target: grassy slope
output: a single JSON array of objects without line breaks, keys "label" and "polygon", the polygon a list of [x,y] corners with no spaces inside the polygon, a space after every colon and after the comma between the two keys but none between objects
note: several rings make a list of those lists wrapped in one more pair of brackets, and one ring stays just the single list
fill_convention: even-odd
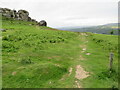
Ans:
[{"label": "grassy slope", "polygon": [[[100,35],[87,33],[88,36],[80,35],[80,33],[71,32],[55,30],[48,27],[41,27],[34,25],[29,25],[34,23],[19,21],[5,20],[4,18],[3,23],[3,28],[8,29],[7,31],[2,33],[3,45],[2,55],[3,57],[3,87],[18,88],[51,88],[68,88],[72,87],[75,88],[76,86],[75,79],[76,81],[75,74],[75,69],[76,65],[81,65],[89,72],[91,72],[89,77],[83,80],[79,80],[80,84],[84,87],[117,87],[117,79],[116,81],[117,75],[116,76],[117,70],[117,48],[113,48],[113,47],[117,47],[117,37],[115,36]],[[114,71],[110,77],[110,79],[106,73],[107,73],[108,57],[110,48],[109,48],[105,45],[111,42],[114,43],[111,47],[115,54],[114,67]],[[85,44],[87,48],[87,51],[83,53],[80,53],[82,49],[80,46]],[[68,77],[70,67],[74,68],[73,69],[72,74]],[[87,60],[80,60],[80,54],[86,59]],[[92,53],[91,54],[90,57],[84,54],[88,52]],[[88,40],[89,42],[87,43],[84,42]],[[103,41],[98,41],[102,39]],[[108,39],[111,38],[110,40]]]},{"label": "grassy slope", "polygon": [[[85,53],[90,53],[92,54],[88,56],[84,54],[82,55],[87,59],[85,60],[80,62],[83,67],[84,65],[84,67],[87,71],[91,72],[91,77],[88,78],[83,80],[82,81],[83,86],[87,88],[91,87],[94,88],[113,88],[118,87],[118,36],[107,35],[97,34],[89,34],[88,32],[89,36],[85,38],[89,41],[88,42],[86,45],[88,49],[87,50]],[[109,56],[110,52],[113,52],[114,53],[113,70],[111,74],[110,75],[108,68],[109,70]]]},{"label": "grassy slope", "polygon": [[[111,35],[112,30],[113,31],[113,35],[118,35],[119,31],[118,33],[118,24],[116,23],[112,23],[114,24],[110,24],[95,26],[90,27],[76,28],[78,27],[71,28],[67,28],[67,32],[68,31],[82,32],[89,32],[101,34],[106,34]],[[63,30],[61,29],[66,30],[66,29],[62,28],[60,29]]]}]

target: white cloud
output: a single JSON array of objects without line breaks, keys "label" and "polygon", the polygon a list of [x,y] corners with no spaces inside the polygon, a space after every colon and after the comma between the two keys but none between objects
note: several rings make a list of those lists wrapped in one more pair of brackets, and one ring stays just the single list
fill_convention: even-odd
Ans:
[{"label": "white cloud", "polygon": [[[119,0],[17,0],[17,2],[24,2],[22,3],[29,2],[119,2]],[[3,0],[1,1],[8,2],[16,2],[16,0]]]},{"label": "white cloud", "polygon": [[118,0],[1,0],[0,2],[0,6],[4,8],[5,7],[12,9],[17,9],[15,10],[23,9],[28,10],[30,14],[31,17],[38,20],[39,21],[43,19],[47,21],[48,22],[48,26],[53,27],[71,26],[91,25],[105,24],[108,23],[117,22],[117,8]]}]

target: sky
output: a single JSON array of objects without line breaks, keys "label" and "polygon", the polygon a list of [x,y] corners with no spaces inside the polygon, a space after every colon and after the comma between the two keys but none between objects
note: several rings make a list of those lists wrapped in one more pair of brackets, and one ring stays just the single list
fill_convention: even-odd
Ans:
[{"label": "sky", "polygon": [[0,0],[0,7],[3,8],[8,8],[18,10],[20,9],[24,9],[28,11],[31,18],[35,19],[38,21],[45,20],[47,23],[49,27],[57,28],[66,27],[84,26],[92,26],[101,25],[109,23],[117,23],[118,21],[118,1],[120,0]]}]

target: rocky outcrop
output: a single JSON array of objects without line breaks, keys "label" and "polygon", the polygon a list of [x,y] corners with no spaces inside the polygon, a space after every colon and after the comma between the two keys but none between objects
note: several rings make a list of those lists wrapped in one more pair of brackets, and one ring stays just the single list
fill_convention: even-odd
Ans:
[{"label": "rocky outcrop", "polygon": [[[3,17],[4,16],[8,18],[11,18],[19,20],[32,21],[33,21],[29,16],[29,12],[25,10],[18,10],[18,13],[16,10],[12,10],[7,8],[0,8],[0,14],[1,12]],[[35,19],[34,21],[36,21]]]},{"label": "rocky outcrop", "polygon": [[10,18],[14,18],[15,19],[29,21],[27,20],[32,21],[30,19],[32,18],[29,18],[29,12],[25,10],[20,10],[17,12],[16,10],[12,10],[7,8],[0,8],[0,14],[1,12],[3,17],[4,16]]},{"label": "rocky outcrop", "polygon": [[21,10],[23,9],[16,11],[17,10],[13,10],[6,8],[0,8],[0,12],[2,15],[3,16],[8,17],[6,18],[11,18],[19,20],[28,21],[35,22],[37,25],[42,26],[47,26],[47,22],[44,20],[43,20],[38,23],[34,18],[33,20],[30,16],[29,18],[29,12],[25,10]]}]

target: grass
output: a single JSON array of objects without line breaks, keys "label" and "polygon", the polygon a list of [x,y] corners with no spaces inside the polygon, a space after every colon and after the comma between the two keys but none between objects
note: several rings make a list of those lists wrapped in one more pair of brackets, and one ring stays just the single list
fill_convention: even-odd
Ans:
[{"label": "grass", "polygon": [[[61,82],[58,81],[63,75],[68,73],[68,70],[71,65],[73,58],[76,58],[78,54],[78,47],[79,43],[77,39],[78,38],[77,33],[69,32],[57,31],[52,29],[48,27],[41,27],[27,24],[21,23],[20,25],[15,23],[16,24],[11,25],[11,22],[3,21],[3,28],[8,29],[5,33],[4,31],[2,39],[3,41],[2,45],[3,49],[2,48],[3,54],[3,87],[7,87],[16,88],[14,87],[21,88],[29,88],[54,87],[59,87],[54,85]],[[16,21],[17,23],[22,22],[20,21]],[[14,30],[9,30],[12,28]],[[11,81],[10,82],[10,83],[7,82]],[[50,84],[48,83],[51,82]]]},{"label": "grass", "polygon": [[[118,56],[117,52],[118,48],[117,36],[109,35],[102,35],[98,34],[86,33],[88,36],[81,35],[81,33],[72,32],[66,31],[62,31],[50,28],[51,27],[40,27],[35,24],[36,23],[30,22],[20,21],[9,19],[3,18],[3,28],[8,30],[6,32],[2,32],[2,48],[3,76],[3,88],[76,88],[77,86],[75,82],[77,80],[75,77],[76,65],[81,65],[86,71],[90,72],[90,77],[86,78],[82,80],[78,80],[82,87],[87,88],[116,88],[117,86],[118,60],[117,56]],[[108,66],[109,62],[108,58],[110,52],[114,52],[114,62],[113,71],[109,75]],[[79,53],[83,50],[80,46],[84,46],[82,45],[86,45],[87,50],[83,53]],[[73,69],[72,74],[68,77],[69,71],[69,70],[72,66]],[[84,60],[80,60],[80,55],[81,55],[86,59]],[[91,53],[91,55],[86,55],[86,53]],[[84,42],[88,41],[88,43]]]},{"label": "grass", "polygon": [[[91,36],[85,38],[89,41],[87,44],[87,45],[88,50],[86,51],[92,54],[89,56],[85,55],[83,56],[87,58],[87,60],[81,62],[81,63],[87,71],[91,72],[91,77],[90,77],[86,79],[82,80],[83,84],[84,87],[89,88],[89,87],[94,88],[117,88],[118,86],[118,36],[110,35],[95,34],[91,34],[87,33]],[[109,55],[112,51],[114,54],[113,69],[111,73],[110,74],[109,67]]]}]

